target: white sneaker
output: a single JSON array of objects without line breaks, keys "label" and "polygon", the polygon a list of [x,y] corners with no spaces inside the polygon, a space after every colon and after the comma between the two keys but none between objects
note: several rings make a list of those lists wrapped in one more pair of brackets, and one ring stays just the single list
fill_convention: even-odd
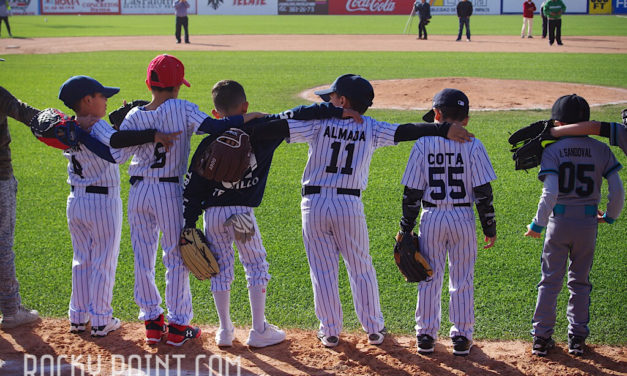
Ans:
[{"label": "white sneaker", "polygon": [[337,346],[339,342],[339,340],[338,336],[326,336],[320,329],[317,334],[317,338],[321,341],[324,346],[329,348]]},{"label": "white sneaker", "polygon": [[110,332],[114,331],[119,328],[120,328],[121,324],[120,320],[117,318],[113,317],[107,325],[99,326],[98,327],[92,326],[91,331],[91,336],[94,337],[102,337],[107,336]]},{"label": "white sneaker", "polygon": [[89,321],[88,321],[84,323],[74,323],[70,322],[70,333],[76,334],[84,332],[86,329],[87,324],[88,326]]},{"label": "white sneaker", "polygon": [[246,344],[251,347],[264,347],[273,345],[282,342],[286,337],[285,332],[277,327],[266,322],[265,325],[265,330],[261,333],[253,329],[250,330],[248,338]]},{"label": "white sneaker", "polygon": [[34,322],[40,319],[38,312],[35,310],[30,310],[21,305],[20,304],[17,311],[14,315],[8,316],[3,316],[1,323],[1,329],[7,329],[14,328],[18,326]]},{"label": "white sneaker", "polygon": [[228,347],[232,346],[232,344],[234,337],[234,328],[228,329],[219,328],[215,336],[215,341],[217,346],[221,346]]},{"label": "white sneaker", "polygon": [[383,343],[385,336],[387,333],[387,331],[385,327],[380,331],[375,333],[369,333],[368,336],[368,343],[372,345],[379,345]]}]

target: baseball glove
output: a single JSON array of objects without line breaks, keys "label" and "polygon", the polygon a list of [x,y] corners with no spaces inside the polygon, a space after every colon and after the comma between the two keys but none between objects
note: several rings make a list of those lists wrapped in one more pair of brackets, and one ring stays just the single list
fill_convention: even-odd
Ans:
[{"label": "baseball glove", "polygon": [[50,146],[63,150],[73,147],[78,145],[77,127],[79,127],[75,120],[57,109],[51,108],[47,108],[36,115],[31,121],[29,125],[33,134],[41,141]]},{"label": "baseball glove", "polygon": [[395,237],[396,242],[394,248],[394,258],[399,270],[407,282],[420,282],[428,279],[433,275],[433,271],[431,267],[424,257],[420,253],[419,248],[418,237],[412,232],[410,233],[399,231]]},{"label": "baseball glove", "polygon": [[135,100],[129,103],[126,103],[117,109],[109,113],[109,120],[115,129],[119,129],[119,128],[129,111],[133,108],[139,106],[143,106],[149,104],[150,102],[143,100]]},{"label": "baseball glove", "polygon": [[551,135],[550,130],[554,125],[553,120],[541,120],[533,123],[525,127],[520,129],[510,136],[508,140],[511,145],[510,151],[514,154],[512,157],[515,162],[515,170],[526,170],[537,166],[540,164],[543,151],[547,146],[555,142],[557,139]]},{"label": "baseball glove", "polygon": [[244,172],[249,168],[252,149],[248,135],[240,129],[232,128],[226,131],[215,140],[203,151],[194,168],[195,171],[207,179],[222,182],[236,182],[242,179]]},{"label": "baseball glove", "polygon": [[180,253],[185,264],[195,277],[199,280],[203,280],[208,279],[218,274],[219,268],[216,260],[203,233],[199,230],[195,228],[184,228],[181,233],[179,244]]},{"label": "baseball glove", "polygon": [[622,112],[622,116],[623,124],[627,126],[627,109],[624,109]]}]

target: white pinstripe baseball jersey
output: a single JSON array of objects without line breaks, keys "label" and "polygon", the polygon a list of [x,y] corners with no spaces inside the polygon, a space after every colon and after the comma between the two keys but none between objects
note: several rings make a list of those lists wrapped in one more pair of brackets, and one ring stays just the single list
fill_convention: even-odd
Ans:
[{"label": "white pinstripe baseball jersey", "polygon": [[150,143],[122,149],[117,149],[112,154],[116,161],[123,162],[131,155],[135,155],[129,167],[129,176],[140,176],[157,178],[162,177],[180,177],[185,174],[190,150],[190,143],[192,134],[197,132],[200,124],[209,116],[200,110],[197,105],[188,101],[179,99],[169,99],[163,103],[154,111],[143,110],[144,107],[136,107],[128,113],[120,128],[122,130],[135,130],[156,129],[161,132],[170,133],[179,131],[183,132],[166,155],[164,147],[154,143]]},{"label": "white pinstripe baseball jersey", "polygon": [[[405,186],[424,191],[423,200],[436,206],[423,205],[420,223],[419,242],[421,251],[432,267],[434,271],[431,281],[419,283],[416,313],[416,335],[427,334],[436,339],[440,325],[441,317],[441,294],[447,251],[449,258],[449,289],[450,295],[449,318],[453,325],[450,330],[450,337],[463,336],[472,341],[474,326],[474,267],[477,251],[477,244],[474,212],[471,206],[475,199],[473,188],[497,179],[483,144],[476,138],[464,144],[436,137],[424,137],[416,141],[412,149],[402,181]],[[458,204],[471,204],[465,206]]]},{"label": "white pinstripe baseball jersey", "polygon": [[[117,165],[108,162],[88,150],[85,146],[79,145],[78,147],[65,150],[63,154],[69,160],[68,167],[68,184],[75,186],[91,186],[118,187],[120,183],[119,169]],[[91,133],[105,135],[109,137],[116,131],[102,119],[93,125]]]},{"label": "white pinstripe baseball jersey", "polygon": [[366,189],[370,162],[374,151],[380,147],[395,144],[394,135],[398,125],[382,122],[363,116],[363,125],[347,119],[331,119],[311,121],[297,121],[289,120],[290,134],[289,142],[309,142],[309,154],[302,180],[303,186],[316,187],[319,192],[304,195],[301,204],[304,243],[309,263],[314,294],[315,312],[320,322],[320,330],[326,336],[339,336],[343,326],[343,316],[339,295],[338,275],[340,254],[344,258],[350,282],[355,310],[363,329],[368,333],[376,333],[384,329],[384,320],[381,312],[376,274],[369,251],[369,241],[363,206],[360,197],[360,190]]},{"label": "white pinstripe baseball jersey", "polygon": [[302,179],[303,185],[313,185],[327,187],[338,187],[364,190],[367,185],[369,167],[374,150],[383,146],[394,145],[394,135],[398,125],[379,121],[363,115],[364,124],[359,124],[350,119],[330,119],[307,121],[288,120],[290,131],[289,143],[300,142],[305,142],[309,143],[308,161]]}]

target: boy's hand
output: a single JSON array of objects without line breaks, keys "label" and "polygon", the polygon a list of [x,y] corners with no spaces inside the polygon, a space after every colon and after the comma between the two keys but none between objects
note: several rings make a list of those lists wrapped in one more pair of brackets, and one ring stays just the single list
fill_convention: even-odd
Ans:
[{"label": "boy's hand", "polygon": [[598,223],[606,223],[605,219],[604,218],[605,213],[602,210],[598,210],[597,213],[597,217]]},{"label": "boy's hand", "polygon": [[361,115],[356,111],[352,109],[344,108],[342,114],[342,118],[351,118],[355,121],[360,124],[363,123],[363,119]]},{"label": "boy's hand", "polygon": [[183,132],[181,131],[170,133],[164,133],[157,131],[155,134],[154,138],[154,142],[157,143],[161,143],[165,148],[167,152],[173,144],[173,142],[179,138],[178,136]]},{"label": "boy's hand", "polygon": [[462,143],[469,141],[475,135],[467,131],[465,127],[458,123],[454,122],[451,125],[447,133],[446,138],[454,141]]},{"label": "boy's hand", "polygon": [[487,249],[492,247],[493,246],[494,246],[496,240],[496,236],[492,237],[485,236],[484,241],[489,244],[486,244],[483,248],[483,249]]},{"label": "boy's hand", "polygon": [[535,238],[541,238],[541,233],[536,232],[530,229],[528,225],[527,228],[527,232],[523,235],[526,236],[527,236]]},{"label": "boy's hand", "polygon": [[245,123],[253,119],[260,118],[264,117],[268,115],[267,113],[256,112],[253,112],[249,113],[243,114],[244,122]]}]

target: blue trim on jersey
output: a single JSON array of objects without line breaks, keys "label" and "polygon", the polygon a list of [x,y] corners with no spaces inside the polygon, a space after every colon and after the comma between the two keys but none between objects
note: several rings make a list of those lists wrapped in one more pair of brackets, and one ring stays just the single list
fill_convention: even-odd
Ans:
[{"label": "blue trim on jersey", "polygon": [[607,215],[607,213],[606,212],[603,216],[604,221],[609,224],[613,224],[615,221],[616,220],[612,218]]},{"label": "blue trim on jersey", "polygon": [[544,170],[540,170],[538,174],[540,177],[540,175],[553,174],[559,175],[559,172],[557,170],[551,169],[548,169]]},{"label": "blue trim on jersey", "polygon": [[529,224],[529,229],[533,231],[538,233],[542,233],[544,227],[536,224],[536,223],[532,221],[530,225]]},{"label": "blue trim on jersey", "polygon": [[76,127],[76,133],[79,141],[89,150],[95,154],[99,157],[111,163],[116,163],[114,159],[111,154],[109,147],[98,140],[80,127]]},{"label": "blue trim on jersey", "polygon": [[615,172],[616,172],[621,170],[623,166],[619,163],[617,163],[612,167],[605,173],[604,173],[603,177],[607,179],[607,177]]},{"label": "blue trim on jersey", "polygon": [[609,139],[610,141],[610,145],[614,146],[618,146],[618,136],[617,138],[618,131],[618,127],[623,125],[615,122],[611,122],[610,125],[610,135]]}]

